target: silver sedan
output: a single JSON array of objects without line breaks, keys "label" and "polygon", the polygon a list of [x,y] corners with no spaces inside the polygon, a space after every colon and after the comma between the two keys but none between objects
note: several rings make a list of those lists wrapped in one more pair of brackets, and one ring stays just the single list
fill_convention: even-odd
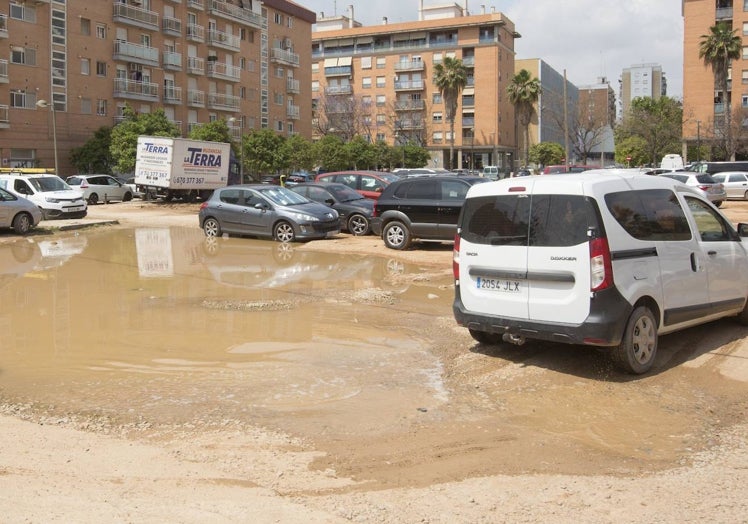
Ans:
[{"label": "silver sedan", "polygon": [[22,235],[27,233],[40,222],[42,218],[42,214],[39,208],[32,202],[24,198],[12,194],[4,189],[0,188],[0,228],[12,228],[16,234]]},{"label": "silver sedan", "polygon": [[748,172],[736,171],[731,172],[723,172],[712,175],[712,178],[716,181],[723,184],[728,199],[737,199],[748,200]]}]

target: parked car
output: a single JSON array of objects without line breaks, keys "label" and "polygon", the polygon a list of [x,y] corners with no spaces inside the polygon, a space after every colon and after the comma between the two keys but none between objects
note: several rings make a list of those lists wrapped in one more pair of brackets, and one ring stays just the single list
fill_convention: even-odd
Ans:
[{"label": "parked car", "polygon": [[542,174],[549,174],[572,173],[576,173],[586,171],[592,169],[590,167],[582,165],[551,165],[549,166],[545,166],[542,171]]},{"label": "parked car", "polygon": [[344,184],[357,191],[367,198],[376,200],[387,186],[393,182],[401,179],[401,177],[392,173],[373,171],[340,171],[321,174],[316,177],[316,181],[321,182],[334,182]]},{"label": "parked car", "polygon": [[735,199],[748,200],[748,172],[722,172],[711,176],[715,181],[722,184],[725,189],[727,199]]},{"label": "parked car", "polygon": [[229,186],[215,190],[210,198],[200,206],[199,223],[206,236],[220,236],[225,233],[232,234],[272,238],[281,242],[288,242],[299,240],[318,239],[337,235],[340,231],[340,221],[337,211],[325,205],[310,200],[284,187],[260,184],[249,184]]},{"label": "parked car", "polygon": [[338,212],[343,229],[356,236],[362,236],[368,234],[371,228],[370,224],[374,207],[374,201],[364,197],[356,191],[341,183],[314,182],[297,185],[289,189],[311,200],[330,206]]},{"label": "parked car", "polygon": [[473,187],[468,193],[460,219],[454,254],[455,299],[452,307],[458,325],[467,327],[474,340],[489,344],[507,342],[520,345],[531,339],[597,346],[605,349],[620,368],[629,373],[645,373],[653,367],[657,351],[658,336],[731,315],[748,326],[748,224],[733,225],[696,189],[663,177],[628,173],[622,170],[602,170],[560,177],[515,178]]},{"label": "parked car", "polygon": [[134,177],[130,177],[125,179],[117,177],[117,180],[124,184],[131,190],[133,198],[138,198],[143,199],[145,198],[145,194],[140,187],[136,185]]},{"label": "parked car", "polygon": [[38,207],[32,202],[24,198],[15,195],[3,189],[0,189],[0,228],[12,228],[16,234],[23,235],[27,233],[39,223],[42,219],[42,213]]},{"label": "parked car", "polygon": [[372,224],[373,233],[381,236],[387,248],[399,250],[408,248],[414,239],[435,240],[453,240],[456,230],[458,217],[466,195],[472,185],[490,181],[483,177],[434,176],[411,178],[395,182],[386,187],[376,204]]},{"label": "parked car", "polygon": [[673,172],[671,173],[664,173],[658,176],[670,178],[697,189],[717,207],[720,207],[727,197],[724,186],[716,181],[712,176],[706,173],[684,172]]},{"label": "parked car", "polygon": [[301,171],[292,173],[285,177],[284,182],[285,187],[294,187],[295,185],[314,181],[315,175],[311,173]]},{"label": "parked car", "polygon": [[41,211],[44,219],[61,218],[81,218],[87,215],[87,205],[82,193],[79,189],[74,189],[58,176],[50,174],[0,174],[0,187],[15,195],[28,199],[36,205]]},{"label": "parked car", "polygon": [[71,187],[76,187],[81,189],[85,198],[89,205],[94,205],[99,202],[122,201],[126,202],[132,200],[133,196],[133,192],[128,185],[109,175],[97,174],[91,175],[77,175],[68,177],[67,182]]}]

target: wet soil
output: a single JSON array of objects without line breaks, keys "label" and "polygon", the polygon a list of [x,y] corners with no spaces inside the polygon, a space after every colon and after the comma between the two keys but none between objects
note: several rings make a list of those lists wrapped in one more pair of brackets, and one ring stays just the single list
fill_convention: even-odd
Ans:
[{"label": "wet soil", "polygon": [[[136,202],[93,206],[83,224],[115,219],[117,223],[68,232],[47,223],[26,239],[0,236],[0,256],[18,269],[4,273],[0,288],[4,308],[0,371],[0,428],[5,444],[0,459],[0,504],[42,492],[34,503],[16,504],[9,520],[41,519],[57,506],[67,521],[83,515],[120,520],[233,521],[482,522],[560,520],[603,521],[736,521],[745,520],[747,474],[748,350],[745,328],[728,319],[663,337],[654,371],[638,378],[616,372],[603,353],[590,348],[548,343],[490,346],[478,344],[452,320],[451,245],[425,242],[404,253],[386,249],[379,238],[349,236],[287,247],[268,241],[229,238],[206,244],[197,225],[197,205]],[[727,202],[724,211],[733,221],[748,221],[748,202]],[[136,498],[136,509],[100,501]],[[86,497],[66,483],[90,491]]]}]

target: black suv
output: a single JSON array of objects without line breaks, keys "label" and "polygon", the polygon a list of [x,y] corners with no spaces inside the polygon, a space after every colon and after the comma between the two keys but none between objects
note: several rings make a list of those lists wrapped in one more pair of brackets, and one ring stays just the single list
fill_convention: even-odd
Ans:
[{"label": "black suv", "polygon": [[436,240],[454,240],[459,215],[469,188],[474,184],[489,181],[481,177],[461,177],[446,175],[403,179],[392,183],[386,187],[377,201],[372,222],[372,231],[377,235],[381,235],[387,248],[400,250],[408,248],[413,239]]}]

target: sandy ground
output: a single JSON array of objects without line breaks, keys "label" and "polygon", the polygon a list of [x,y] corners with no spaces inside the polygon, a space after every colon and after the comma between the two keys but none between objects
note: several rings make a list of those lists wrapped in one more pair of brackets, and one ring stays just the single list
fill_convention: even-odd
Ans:
[{"label": "sandy ground", "polygon": [[[422,451],[391,441],[389,455],[411,468],[380,464],[345,464],[343,449],[338,457],[322,454],[311,437],[307,442],[267,428],[232,427],[195,431],[183,427],[153,439],[131,427],[113,431],[84,420],[35,413],[26,406],[7,403],[0,406],[0,505],[2,522],[333,522],[443,523],[464,522],[748,522],[748,391],[746,387],[748,352],[743,339],[688,360],[676,385],[661,377],[626,384],[632,398],[631,418],[647,412],[646,400],[636,397],[639,388],[660,396],[669,388],[688,388],[689,376],[709,393],[708,401],[679,406],[676,398],[669,408],[677,416],[695,408],[708,423],[686,439],[690,443],[700,440],[700,445],[683,450],[681,457],[671,461],[643,460],[634,466],[630,457],[620,456],[621,468],[596,467],[596,458],[579,456],[575,468],[573,451],[555,461],[549,456],[545,467],[522,469],[523,457],[545,453],[540,447],[549,440],[506,442],[506,474],[495,464],[455,480],[442,480],[436,469],[449,466],[450,449],[428,449],[433,439],[424,438]],[[487,379],[515,384],[520,395],[545,382],[545,375],[557,375],[555,382],[581,383],[582,378],[534,367],[520,361],[489,370],[496,362],[479,353],[463,354],[464,334],[457,333],[437,351],[450,363],[444,374],[465,375],[454,382],[474,391],[491,386]],[[85,220],[42,225],[44,229],[116,219],[121,225],[197,225],[196,206],[133,203],[94,206]],[[398,258],[423,265],[425,271],[449,273],[452,253],[448,245],[429,244],[401,254],[386,250],[379,239],[346,237],[319,245],[308,243],[300,249],[350,250]],[[476,457],[492,460],[497,454],[480,452],[503,442],[487,428],[485,440],[465,443],[452,460],[459,462]],[[549,398],[535,416],[552,418],[554,409],[575,401]],[[735,221],[748,219],[748,203],[728,203],[725,210]],[[423,465],[423,478],[399,478],[414,468],[412,463],[433,460],[436,466]],[[391,467],[395,472],[371,474],[390,482],[362,483],[362,470],[381,471]],[[598,386],[602,409],[610,383]],[[688,375],[693,369],[705,367],[714,376]],[[687,347],[700,342],[684,337],[677,343]],[[372,440],[371,448],[385,444]],[[653,429],[662,422],[652,418]],[[0,241],[13,241],[7,234]]]}]

